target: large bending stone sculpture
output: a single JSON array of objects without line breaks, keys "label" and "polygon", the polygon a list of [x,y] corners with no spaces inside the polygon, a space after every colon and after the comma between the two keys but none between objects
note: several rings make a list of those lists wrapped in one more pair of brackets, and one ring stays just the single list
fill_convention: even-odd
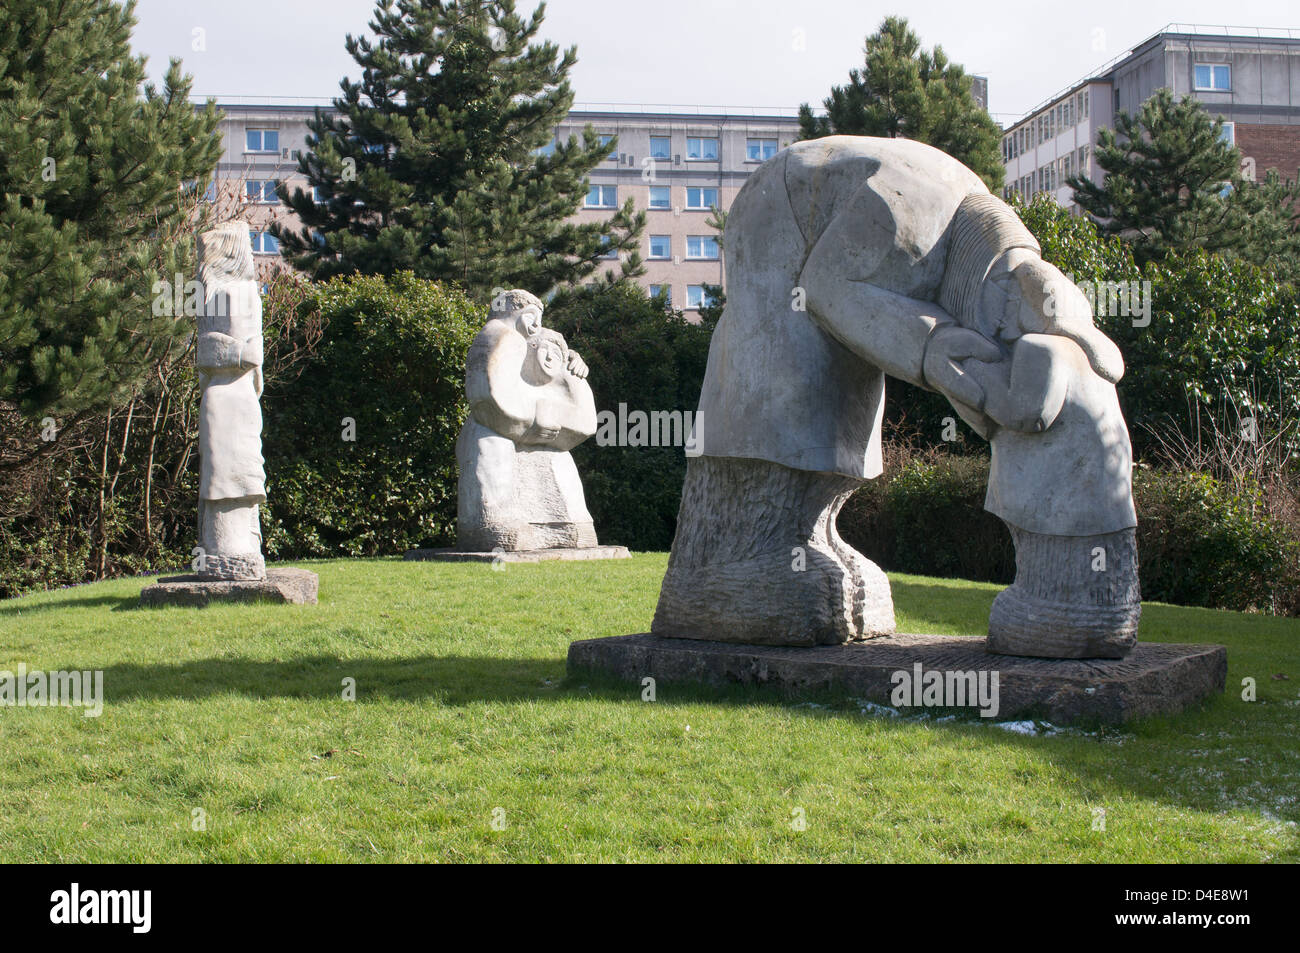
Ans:
[{"label": "large bending stone sculpture", "polygon": [[1089,301],[1041,256],[1037,244],[1016,216],[965,166],[933,148],[909,140],[833,136],[790,146],[752,175],[733,204],[727,224],[728,290],[726,307],[712,340],[677,530],[652,629],[658,635],[762,644],[832,644],[892,633],[896,622],[884,572],[838,537],[834,517],[853,489],[881,472],[880,432],[886,375],[937,391],[994,447],[986,508],[1007,522],[1017,549],[1017,579],[994,603],[988,646],[993,652],[1054,657],[1121,657],[1133,647],[1140,608],[1131,488],[1131,450],[1113,386],[1124,371],[1118,349],[1093,326]]},{"label": "large bending stone sculpture", "polygon": [[198,577],[207,580],[259,580],[266,577],[258,508],[266,499],[261,439],[262,419],[260,406],[263,355],[262,306],[254,270],[249,227],[235,221],[200,234],[198,275],[204,303],[198,322],[196,363],[201,394],[199,414],[199,456],[200,464]]},{"label": "large bending stone sculpture", "polygon": [[597,540],[576,466],[569,451],[596,432],[597,415],[584,361],[567,347],[563,336],[541,326],[542,302],[526,291],[514,290],[497,296],[486,324],[472,343],[468,357],[466,383],[470,412],[457,442],[457,457],[460,469],[457,542],[459,550],[513,552],[597,547]]}]

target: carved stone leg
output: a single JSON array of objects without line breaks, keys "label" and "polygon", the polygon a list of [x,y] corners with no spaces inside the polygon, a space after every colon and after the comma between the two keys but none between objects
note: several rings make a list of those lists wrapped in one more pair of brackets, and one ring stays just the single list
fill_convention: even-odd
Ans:
[{"label": "carved stone leg", "polygon": [[688,459],[677,530],[651,632],[662,636],[758,644],[799,645],[835,644],[893,633],[895,621],[888,579],[878,567],[842,541],[835,528],[835,517],[846,499],[862,482],[844,476],[795,470],[761,460],[701,456]]},{"label": "carved stone leg", "polygon": [[1123,658],[1134,648],[1141,608],[1135,528],[1087,537],[1065,537],[1034,534],[1007,523],[1015,544],[1017,569],[1014,584],[999,594],[993,604],[989,624],[988,651],[999,654],[1054,658]]},{"label": "carved stone leg", "polygon": [[203,550],[203,558],[198,575],[201,580],[260,580],[266,577],[265,563],[261,551],[261,536],[258,503],[246,499],[230,500],[206,500],[200,502],[200,527],[199,544]]}]

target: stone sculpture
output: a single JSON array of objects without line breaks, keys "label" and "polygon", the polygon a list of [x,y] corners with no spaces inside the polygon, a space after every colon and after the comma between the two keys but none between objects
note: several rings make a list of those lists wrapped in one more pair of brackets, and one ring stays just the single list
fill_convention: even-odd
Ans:
[{"label": "stone sculpture", "polygon": [[460,469],[457,546],[461,551],[508,552],[597,547],[597,539],[576,466],[569,451],[596,432],[596,411],[585,364],[558,333],[541,326],[543,303],[527,291],[513,290],[496,296],[487,323],[469,348],[466,383],[470,413],[457,442],[457,458]]},{"label": "stone sculpture", "polygon": [[968,423],[993,442],[994,461],[986,507],[1009,524],[1017,550],[1017,579],[998,599],[990,622],[990,651],[1054,657],[1121,657],[1133,647],[1139,610],[1129,439],[1113,388],[1124,369],[1117,348],[1093,326],[1087,298],[1039,255],[1038,245],[1016,216],[967,167],[929,146],[908,140],[837,136],[795,144],[752,174],[732,206],[727,224],[728,297],[712,343],[697,417],[703,424],[688,464],[677,531],[652,630],[661,636],[782,645],[832,644],[890,634],[896,626],[889,586],[884,572],[838,537],[834,518],[853,489],[881,472],[880,428],[886,375],[941,392]]},{"label": "stone sculpture", "polygon": [[267,568],[261,551],[260,506],[267,500],[260,438],[263,350],[262,308],[248,225],[234,222],[215,227],[198,236],[198,281],[203,300],[195,342],[197,375],[200,389],[199,424],[200,484],[194,574],[161,579],[141,591],[142,606],[176,605],[202,607],[214,602],[268,601],[301,604],[317,602],[318,576],[313,571],[290,568]]},{"label": "stone sculpture", "polygon": [[203,295],[203,309],[197,320],[196,364],[201,394],[199,417],[199,449],[200,471],[197,575],[203,580],[259,580],[267,575],[261,548],[259,508],[266,499],[261,441],[262,347],[262,307],[254,270],[248,226],[230,222],[199,235],[199,280]]}]

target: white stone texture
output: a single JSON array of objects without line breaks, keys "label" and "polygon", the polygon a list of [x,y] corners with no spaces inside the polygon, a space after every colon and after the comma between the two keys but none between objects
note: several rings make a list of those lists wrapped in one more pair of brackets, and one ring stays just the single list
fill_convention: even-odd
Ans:
[{"label": "white stone texture", "polygon": [[203,292],[203,310],[197,321],[196,362],[200,387],[199,436],[200,479],[198,535],[202,556],[199,577],[211,580],[258,580],[267,575],[261,549],[259,505],[266,500],[261,439],[262,419],[259,400],[262,392],[262,307],[253,266],[251,242],[246,224],[228,223],[200,234],[198,278]]}]

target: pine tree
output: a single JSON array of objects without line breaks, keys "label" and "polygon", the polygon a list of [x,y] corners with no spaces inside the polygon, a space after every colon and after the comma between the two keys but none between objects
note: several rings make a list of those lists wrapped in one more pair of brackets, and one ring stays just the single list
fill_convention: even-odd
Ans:
[{"label": "pine tree", "polygon": [[850,70],[848,85],[834,87],[825,102],[826,116],[815,116],[807,103],[799,108],[801,139],[812,139],[837,134],[913,139],[937,147],[970,167],[994,190],[1001,189],[1004,169],[1000,152],[1001,130],[974,98],[971,79],[962,66],[951,62],[939,45],[931,51],[923,50],[918,35],[908,27],[906,18],[890,16],[885,19],[877,32],[866,39],[864,68]]},{"label": "pine tree", "polygon": [[[129,52],[134,3],[121,6],[108,0],[6,0],[0,8],[0,402],[16,408],[29,420],[52,415],[60,427],[109,407],[139,386],[154,360],[183,344],[192,328],[169,313],[155,314],[154,282],[191,274],[193,249],[191,217],[198,193],[213,173],[220,154],[219,115],[213,104],[198,112],[189,101],[190,82],[173,59],[160,91],[144,83],[144,59]],[[7,440],[6,466],[24,459]]]},{"label": "pine tree", "polygon": [[348,37],[346,47],[363,71],[360,83],[343,79],[334,114],[317,113],[299,169],[316,189],[315,199],[300,189],[280,194],[305,225],[301,230],[273,229],[292,264],[320,279],[355,272],[386,275],[408,269],[420,277],[452,281],[470,291],[518,287],[541,293],[593,273],[609,252],[625,253],[622,275],[642,272],[638,248],[645,214],[635,212],[631,198],[608,220],[579,224],[566,221],[583,203],[589,174],[613,149],[588,127],[582,141],[554,142],[554,130],[572,106],[573,94],[567,78],[577,51],[535,41],[546,9],[542,3],[528,20],[516,14],[511,0],[381,0],[370,26],[378,40]]},{"label": "pine tree", "polygon": [[1294,215],[1300,207],[1300,193],[1293,182],[1284,182],[1273,172],[1261,184],[1248,181],[1242,176],[1240,151],[1223,138],[1223,120],[1212,118],[1200,102],[1190,95],[1176,101],[1170,89],[1160,89],[1140,107],[1137,115],[1117,112],[1114,129],[1100,130],[1095,151],[1097,163],[1107,176],[1101,185],[1076,175],[1068,180],[1077,203],[1096,220],[1103,233],[1125,237],[1139,263],[1162,260],[1171,249],[1193,247],[1244,258],[1294,275],[1299,246]]}]

